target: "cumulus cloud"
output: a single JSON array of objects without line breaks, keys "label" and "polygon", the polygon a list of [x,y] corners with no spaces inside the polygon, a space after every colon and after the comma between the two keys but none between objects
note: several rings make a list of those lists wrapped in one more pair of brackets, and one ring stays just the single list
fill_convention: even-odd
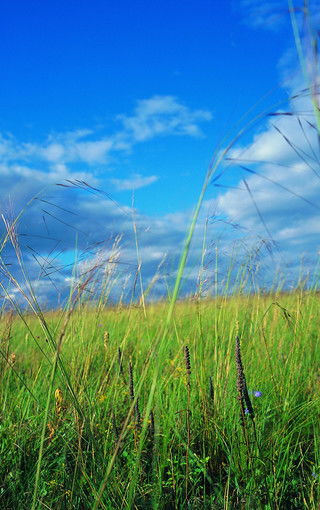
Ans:
[{"label": "cumulus cloud", "polygon": [[[95,164],[107,161],[111,154],[127,150],[156,136],[200,136],[199,124],[212,118],[209,112],[190,109],[171,96],[155,97],[138,102],[133,114],[119,117],[121,128],[109,137],[99,137],[92,129],[49,136],[44,143],[25,144],[10,136],[0,138],[0,152],[3,156],[0,171],[1,184],[13,198],[15,212],[10,204],[1,203],[1,211],[4,215],[1,231],[4,239],[6,230],[31,196],[43,190],[26,208],[15,226],[14,233],[23,254],[23,266],[42,301],[56,304],[58,295],[62,301],[71,285],[78,281],[72,274],[74,254],[77,246],[78,272],[84,278],[95,274],[86,290],[90,297],[114,267],[112,295],[115,300],[122,295],[140,297],[136,286],[137,262],[131,209],[116,202],[105,192],[100,190],[99,174],[95,175]],[[223,172],[236,170],[240,175],[239,183],[232,189],[218,193],[204,204],[203,211],[196,229],[187,265],[184,292],[195,292],[203,250],[204,224],[207,224],[207,242],[202,273],[206,293],[224,290],[229,275],[229,266],[235,258],[234,271],[243,263],[245,267],[244,289],[259,272],[261,285],[269,285],[277,268],[282,267],[295,278],[301,254],[307,255],[308,268],[312,268],[319,246],[319,218],[318,199],[320,190],[319,149],[308,98],[298,98],[292,106],[292,115],[282,115],[280,111],[272,117],[247,145],[237,146],[228,153],[230,168],[224,167]],[[151,297],[162,297],[172,285],[192,212],[185,211],[160,217],[149,217],[134,211],[142,263],[141,269],[145,288],[154,281]],[[24,278],[14,250],[15,245],[9,238],[3,249],[0,281],[11,296],[20,295],[4,273],[8,269],[20,281]],[[118,190],[137,189],[157,181],[157,175],[132,174],[128,179],[109,178]],[[68,163],[86,163],[86,171],[78,172]],[[216,254],[221,257],[216,271]],[[39,162],[49,165],[44,170]],[[223,184],[223,175],[216,184]],[[28,291],[28,282],[22,287]],[[236,273],[231,281],[237,282]]]},{"label": "cumulus cloud", "polygon": [[117,190],[122,191],[129,190],[133,190],[145,187],[157,181],[160,178],[157,176],[152,176],[144,177],[138,173],[133,175],[127,179],[110,179],[110,181],[114,186]]},{"label": "cumulus cloud", "polygon": [[122,123],[127,136],[138,143],[160,135],[184,135],[197,137],[203,135],[198,123],[211,120],[212,116],[210,112],[206,110],[192,110],[178,101],[174,96],[155,96],[151,98],[139,101],[132,116],[120,115],[118,118]]},{"label": "cumulus cloud", "polygon": [[320,191],[320,163],[318,137],[313,123],[310,98],[299,99],[300,115],[296,104],[292,105],[292,115],[280,115],[272,118],[261,132],[254,136],[252,143],[232,150],[229,155],[229,160],[240,173],[242,181],[236,189],[230,189],[219,197],[220,214],[231,222],[237,222],[247,231],[254,231],[259,236],[275,243],[275,250],[281,259],[283,266],[295,266],[302,256],[307,256],[311,265],[315,263],[320,244],[319,235],[320,213],[319,199]]},{"label": "cumulus cloud", "polygon": [[82,163],[92,167],[98,164],[107,164],[113,154],[130,150],[136,144],[158,136],[182,136],[197,137],[203,135],[199,124],[211,120],[211,113],[206,110],[194,110],[184,105],[176,98],[172,96],[155,96],[148,99],[138,101],[132,115],[119,115],[116,120],[120,123],[120,129],[115,129],[112,134],[104,135],[92,129],[76,130],[64,133],[51,134],[47,139],[40,143],[28,143],[16,140],[12,135],[6,136],[0,134],[0,155],[3,162],[10,163],[22,162],[44,163],[51,165],[74,163]]},{"label": "cumulus cloud", "polygon": [[[169,96],[156,96],[138,102],[132,115],[123,116],[116,121],[114,132],[107,136],[94,129],[83,129],[51,134],[42,142],[26,142],[17,139],[12,135],[0,135],[0,181],[2,189],[7,191],[0,196],[0,211],[13,218],[20,214],[32,197],[38,197],[23,213],[20,227],[24,236],[31,236],[39,249],[36,239],[41,239],[43,251],[52,247],[48,239],[63,240],[64,249],[70,249],[75,237],[69,234],[88,232],[93,224],[97,224],[97,217],[103,217],[104,225],[108,225],[113,232],[120,232],[123,226],[122,222],[112,209],[124,211],[125,207],[116,205],[110,200],[111,207],[107,207],[107,199],[102,207],[98,199],[94,204],[99,204],[99,210],[93,213],[94,207],[91,202],[91,216],[84,217],[83,213],[86,207],[86,203],[79,190],[68,191],[73,194],[71,205],[63,193],[58,193],[56,185],[70,181],[87,182],[92,186],[99,187],[99,179],[101,175],[100,165],[104,163],[103,170],[108,169],[109,158],[115,153],[120,154],[129,150],[136,144],[159,135],[175,136],[179,135],[194,136],[200,133],[199,123],[210,120],[211,116],[209,112],[200,110],[193,110],[184,105],[176,98]],[[152,184],[159,178],[155,175],[132,174],[129,178],[123,179],[115,178],[111,181],[117,190],[136,189]],[[140,136],[138,126],[143,124],[149,128],[147,138]],[[43,204],[38,198],[45,198],[54,205]],[[68,205],[67,209],[73,209],[73,214],[65,213],[65,200]],[[0,232],[4,232],[2,224]],[[90,193],[96,193],[91,188]],[[72,223],[73,228],[67,226]]]}]

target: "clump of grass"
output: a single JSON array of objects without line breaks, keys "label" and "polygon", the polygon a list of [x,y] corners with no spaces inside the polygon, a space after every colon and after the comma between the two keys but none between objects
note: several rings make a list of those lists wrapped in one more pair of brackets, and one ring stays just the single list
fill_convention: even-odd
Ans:
[{"label": "clump of grass", "polygon": [[[40,500],[54,508],[63,503],[67,490],[72,493],[66,504],[67,510],[93,507],[121,509],[129,500],[139,508],[163,508],[164,501],[174,509],[188,504],[236,508],[245,504],[250,508],[259,508],[270,497],[276,508],[290,507],[297,510],[303,507],[303,499],[315,510],[319,497],[319,487],[313,473],[318,474],[320,456],[317,438],[319,433],[318,365],[319,351],[317,312],[320,302],[318,293],[306,293],[302,301],[300,291],[292,294],[240,296],[202,302],[202,333],[200,337],[197,321],[199,310],[195,302],[179,303],[175,313],[176,331],[185,338],[195,338],[196,351],[191,343],[184,345],[182,362],[181,344],[173,335],[160,356],[148,357],[151,344],[138,338],[147,338],[147,330],[156,331],[163,316],[163,304],[147,308],[147,324],[139,322],[139,310],[123,308],[120,313],[105,309],[103,318],[117,335],[110,335],[107,353],[102,349],[99,330],[92,339],[95,310],[85,310],[71,318],[60,353],[69,372],[70,383],[77,381],[76,395],[88,425],[84,423],[68,393],[49,401],[35,509]],[[25,325],[15,318],[12,327],[11,351],[17,354],[17,364],[5,371],[0,389],[3,412],[1,417],[2,459],[0,477],[6,490],[0,498],[3,507],[30,509],[30,500],[25,504],[24,494],[33,489],[34,475],[30,465],[37,465],[37,446],[41,436],[48,391],[51,383],[47,376],[49,362],[40,356],[35,345],[25,341]],[[246,334],[245,357],[237,346],[237,376],[230,362],[234,348],[234,318],[239,320],[242,335]],[[125,339],[123,349],[135,356],[129,363],[127,385],[119,378],[118,338]],[[219,375],[219,383],[214,386],[215,413],[202,414],[208,400],[207,385],[213,371]],[[147,402],[153,383],[156,387],[151,407],[140,414],[140,430],[135,429],[137,418],[135,402]],[[249,448],[236,426],[240,403],[244,414],[240,410],[247,432]],[[110,378],[102,386],[96,375],[105,371],[107,357]],[[113,456],[107,483],[98,495],[104,476],[104,468]],[[248,396],[255,415],[258,448],[248,407]],[[277,300],[291,315],[290,327],[280,307],[271,306]],[[59,371],[52,393],[58,388],[67,391]],[[85,375],[79,378],[85,359],[91,360]],[[39,327],[32,319],[29,325],[37,337]],[[18,372],[34,395],[34,399],[13,370]],[[135,373],[145,374],[142,386],[134,377]],[[273,387],[273,371],[282,385]],[[49,327],[56,328],[60,317],[56,316]],[[212,332],[215,321],[219,335],[218,340]],[[63,485],[53,484],[52,480],[64,480]],[[16,465],[15,478],[8,475]],[[219,342],[219,349],[213,350],[213,342]],[[282,360],[282,352],[287,356],[285,365]],[[234,398],[236,384],[239,400]],[[132,483],[127,493],[129,476]]]}]

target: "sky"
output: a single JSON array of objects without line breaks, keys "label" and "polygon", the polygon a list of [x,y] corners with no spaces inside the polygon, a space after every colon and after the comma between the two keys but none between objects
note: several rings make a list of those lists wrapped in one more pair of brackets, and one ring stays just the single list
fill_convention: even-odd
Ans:
[{"label": "sky", "polygon": [[[52,306],[63,301],[69,286],[93,268],[97,269],[100,283],[105,277],[113,281],[111,295],[140,298],[135,275],[140,262],[144,288],[152,282],[151,297],[165,296],[174,279],[186,232],[207,171],[213,161],[230,143],[230,149],[208,188],[191,249],[182,293],[197,292],[200,262],[205,293],[224,288],[232,258],[247,268],[249,282],[258,271],[257,285],[271,287],[275,273],[282,274],[287,286],[294,285],[301,273],[314,272],[319,247],[319,150],[310,97],[299,93],[306,85],[297,57],[287,2],[258,0],[226,1],[191,0],[183,2],[111,1],[25,2],[13,1],[3,6],[0,22],[0,183],[2,191],[0,201],[2,246],[1,295],[9,302],[30,295],[30,285],[40,301]],[[308,52],[307,28],[300,11],[295,9],[308,61],[308,74],[315,72]],[[311,2],[311,24],[315,34],[319,28],[319,7]],[[216,266],[217,253],[219,257],[218,278]]]}]

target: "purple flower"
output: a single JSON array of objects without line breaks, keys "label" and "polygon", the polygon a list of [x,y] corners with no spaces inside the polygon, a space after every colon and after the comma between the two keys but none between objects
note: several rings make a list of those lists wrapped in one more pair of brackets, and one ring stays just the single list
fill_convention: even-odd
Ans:
[{"label": "purple flower", "polygon": [[250,412],[248,408],[245,408],[245,414],[250,414]]},{"label": "purple flower", "polygon": [[248,390],[248,393],[254,395],[256,397],[260,397],[264,394],[261,391],[257,390]]}]

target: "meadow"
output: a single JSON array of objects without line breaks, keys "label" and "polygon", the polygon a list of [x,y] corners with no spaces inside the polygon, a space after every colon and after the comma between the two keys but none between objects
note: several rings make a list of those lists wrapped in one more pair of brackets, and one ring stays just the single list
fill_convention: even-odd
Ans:
[{"label": "meadow", "polygon": [[[0,329],[0,509],[5,510],[147,510],[196,509],[219,510],[244,509],[253,510],[320,509],[320,371],[318,266],[314,271],[314,284],[299,284],[289,292],[275,285],[264,291],[254,285],[246,294],[248,277],[243,273],[234,289],[228,288],[228,274],[223,275],[227,286],[212,297],[202,298],[201,290],[206,248],[205,233],[200,264],[199,287],[192,297],[179,300],[190,248],[208,188],[230,163],[229,152],[249,129],[269,116],[286,117],[299,114],[279,110],[278,103],[271,112],[265,111],[248,120],[251,110],[238,121],[235,132],[222,139],[214,154],[188,228],[179,264],[173,271],[175,282],[161,302],[149,303],[146,298],[158,275],[148,283],[143,281],[139,248],[139,233],[133,217],[137,266],[135,285],[141,289],[139,302],[111,304],[108,300],[110,287],[118,285],[111,277],[100,285],[101,294],[90,304],[85,293],[96,267],[71,281],[70,295],[63,307],[52,311],[42,310],[25,268],[16,228],[25,210],[11,222],[2,215],[5,231],[1,239],[0,262],[2,303]],[[320,114],[317,79],[310,77],[307,87],[287,100],[309,96],[315,123],[308,121],[309,131],[320,134]],[[308,74],[293,4],[288,2],[298,54],[304,71]],[[267,241],[259,237],[267,247],[276,247],[247,181],[242,180],[264,228]],[[319,176],[309,162],[308,156],[276,128],[303,163]],[[306,204],[314,206],[307,198],[266,176],[267,180]],[[58,185],[100,192],[83,181],[77,180]],[[10,273],[13,251],[21,271],[23,282]],[[312,164],[319,166],[318,152],[307,139]],[[314,61],[318,64],[318,47],[313,40]],[[10,264],[5,258],[5,245],[10,247]],[[301,135],[307,137],[299,118]],[[288,217],[288,228],[295,221]]]},{"label": "meadow", "polygon": [[290,293],[221,296],[215,299],[178,301],[168,324],[168,302],[142,306],[91,307],[80,301],[64,310],[33,315],[3,313],[1,324],[0,504],[2,509],[153,509],[195,508],[216,509],[247,508],[252,509],[319,508],[320,453],[319,448],[319,309],[320,297],[317,291],[297,290]]}]

